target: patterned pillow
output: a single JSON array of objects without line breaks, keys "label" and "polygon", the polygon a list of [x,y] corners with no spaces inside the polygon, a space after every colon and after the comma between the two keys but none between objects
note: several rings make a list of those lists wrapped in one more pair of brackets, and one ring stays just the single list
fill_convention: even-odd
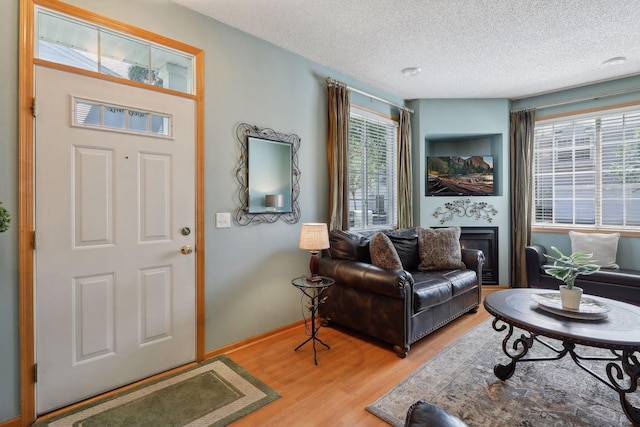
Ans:
[{"label": "patterned pillow", "polygon": [[398,268],[402,269],[403,267],[397,252],[391,240],[384,233],[378,232],[370,239],[369,247],[372,263],[373,265],[384,268]]},{"label": "patterned pillow", "polygon": [[461,247],[459,241],[461,233],[460,227],[454,227],[435,229],[419,227],[418,230],[418,243],[420,258],[420,262],[418,269],[424,271],[435,270],[462,269],[467,268],[462,261]]}]

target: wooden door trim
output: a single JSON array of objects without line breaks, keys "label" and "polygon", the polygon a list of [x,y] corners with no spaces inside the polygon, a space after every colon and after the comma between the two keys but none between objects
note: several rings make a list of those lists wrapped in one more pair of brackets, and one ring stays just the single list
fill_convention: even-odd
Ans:
[{"label": "wooden door trim", "polygon": [[[192,54],[195,58],[196,112],[195,146],[196,236],[195,271],[196,279],[196,362],[205,360],[205,318],[204,307],[205,285],[204,204],[204,51],[185,44],[55,0],[21,0],[20,7],[18,118],[18,207],[19,293],[20,425],[30,426],[36,419],[34,371],[35,360],[34,285],[34,246],[35,216],[34,199],[35,193],[34,170],[34,119],[32,109],[34,90],[34,24],[35,6],[39,5],[90,21]],[[195,96],[184,94],[191,99]],[[97,72],[95,78],[102,77]]]}]

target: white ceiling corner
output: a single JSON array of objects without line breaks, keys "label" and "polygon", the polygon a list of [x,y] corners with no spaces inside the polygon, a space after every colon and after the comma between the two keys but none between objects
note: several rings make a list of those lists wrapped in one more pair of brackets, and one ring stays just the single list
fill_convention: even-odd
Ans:
[{"label": "white ceiling corner", "polygon": [[[621,77],[640,74],[640,0],[404,0],[205,0],[172,0],[179,4],[378,88],[405,99],[430,98],[519,98]],[[625,64],[614,67],[601,67],[602,62],[617,55],[626,57]],[[423,70],[417,77],[407,77],[400,72],[404,67],[419,67]]]}]

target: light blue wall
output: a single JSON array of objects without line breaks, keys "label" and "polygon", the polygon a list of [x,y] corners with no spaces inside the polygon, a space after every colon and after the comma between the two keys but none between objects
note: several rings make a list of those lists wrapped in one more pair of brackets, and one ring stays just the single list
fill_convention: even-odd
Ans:
[{"label": "light blue wall", "polygon": [[[640,87],[640,75],[591,85],[524,99],[512,102],[512,109],[546,106],[550,107],[536,109],[536,116],[541,117],[590,109],[599,108],[640,101],[640,91],[633,91],[616,95],[604,96],[601,95],[621,92]],[[622,268],[640,269],[640,264],[638,260],[640,256],[640,238],[634,237],[620,237],[617,255],[617,262]],[[570,240],[567,233],[537,233],[532,233],[532,243],[541,244],[548,248],[553,245],[565,253],[571,250]],[[565,103],[567,101],[572,101],[593,97],[597,99],[588,99],[584,101]],[[550,106],[557,103],[562,103],[562,105]]]},{"label": "light blue wall", "polygon": [[19,9],[17,0],[2,1],[2,13],[0,13],[0,50],[3,59],[0,63],[0,124],[0,200],[12,215],[11,227],[8,232],[0,233],[0,421],[17,416],[19,404],[19,341],[18,318],[18,263],[17,190],[18,124],[17,120],[18,88],[18,25]]},{"label": "light blue wall", "polygon": [[[510,245],[509,194],[509,101],[505,99],[426,99],[410,101],[409,106],[416,110],[412,123],[414,183],[414,209],[417,225],[428,227],[435,226],[467,226],[471,227],[490,226],[499,226],[499,284],[504,285],[509,284],[509,249]],[[435,197],[425,195],[426,154],[448,155],[461,154],[490,154],[494,156],[495,182],[495,196],[480,196],[470,197],[471,202],[485,202],[493,206],[498,212],[492,219],[491,223],[483,219],[455,216],[453,221],[448,221],[443,224],[433,214],[438,207],[444,207],[444,203],[463,198],[443,196]],[[483,136],[470,142],[464,140],[472,136]],[[450,150],[447,144],[452,144]]]},{"label": "light blue wall", "polygon": [[[300,294],[290,284],[291,278],[306,273],[309,254],[297,248],[298,233],[302,222],[327,221],[326,115],[326,92],[325,77],[330,76],[398,104],[404,101],[379,90],[181,7],[167,0],[69,0],[70,4],[197,46],[205,51],[205,135],[206,349],[211,350],[300,320]],[[238,205],[235,168],[240,152],[233,129],[242,122],[273,128],[280,132],[297,134],[302,138],[298,165],[302,173],[300,201],[302,216],[297,225],[277,224],[215,229],[215,212],[234,212]],[[503,171],[500,196],[482,197],[499,211],[492,225],[500,226],[500,281],[508,282],[508,193],[508,100],[414,100],[407,105],[416,111],[412,120],[416,224],[439,225],[431,213],[448,198],[428,198],[424,196],[425,138],[430,135],[453,134],[502,134],[502,148],[493,154],[500,157]],[[0,64],[0,191],[0,199],[17,219],[17,168],[18,0],[3,0],[0,18],[0,51],[4,60]],[[16,224],[0,237],[0,405],[0,422],[19,415],[18,343],[18,269]],[[632,255],[640,253],[635,239],[623,239],[619,248],[630,251],[630,255],[619,253],[620,265],[633,265]],[[351,102],[389,114],[390,107],[354,93]],[[608,89],[640,83],[638,77],[627,81],[608,83]],[[455,225],[481,225],[474,220],[460,221]],[[515,102],[511,108],[523,108],[528,100]],[[575,97],[573,90],[549,97],[563,96]],[[535,234],[534,239],[544,243],[546,236]]]},{"label": "light blue wall", "polygon": [[[403,100],[191,11],[166,0],[69,0],[71,4],[203,49],[205,53],[205,199],[206,350],[212,350],[301,320],[300,292],[290,284],[292,278],[307,273],[309,253],[297,248],[300,227],[303,222],[326,222],[328,218],[328,182],[326,152],[327,102],[325,77],[331,76],[348,84],[401,105]],[[216,212],[235,212],[239,204],[235,170],[240,154],[240,147],[235,137],[235,127],[242,122],[271,128],[284,133],[294,133],[301,137],[299,157],[301,218],[298,224],[290,225],[280,222],[266,225],[215,229]],[[17,126],[18,0],[3,0],[0,21],[0,50],[2,54],[0,88],[0,200],[15,213],[17,201]],[[17,237],[14,229],[0,236],[0,421],[19,416]],[[352,102],[389,114],[389,106],[359,95],[354,95]]]}]

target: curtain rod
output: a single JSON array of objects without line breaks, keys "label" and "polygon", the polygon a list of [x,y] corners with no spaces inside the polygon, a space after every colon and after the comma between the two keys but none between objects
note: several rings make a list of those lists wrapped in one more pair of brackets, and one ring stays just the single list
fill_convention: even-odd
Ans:
[{"label": "curtain rod", "polygon": [[414,110],[408,108],[394,103],[361,90],[354,88],[336,80],[328,76],[326,80],[328,84],[340,85],[343,86],[349,90],[360,94],[375,100],[382,102],[399,109],[407,111],[413,114]]},{"label": "curtain rod", "polygon": [[593,95],[564,101],[560,101],[555,103],[545,104],[537,106],[525,107],[518,109],[510,111],[515,112],[531,109],[535,109],[535,110],[553,107],[569,104],[581,102],[590,100],[594,100],[605,97],[619,95],[634,92],[640,91],[640,87],[635,87],[633,88],[623,89],[621,90],[608,92],[596,95]]}]

